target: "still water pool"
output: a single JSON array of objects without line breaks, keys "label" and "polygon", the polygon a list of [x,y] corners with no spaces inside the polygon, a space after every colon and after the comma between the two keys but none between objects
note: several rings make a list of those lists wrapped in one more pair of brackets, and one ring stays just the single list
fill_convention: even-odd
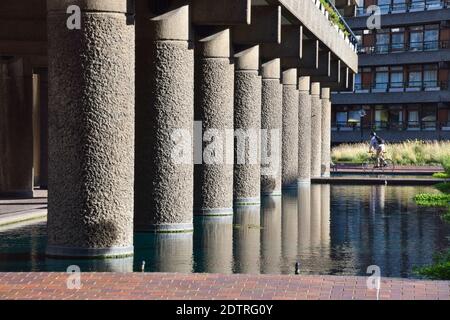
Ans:
[{"label": "still water pool", "polygon": [[121,272],[140,271],[143,260],[147,272],[183,272],[293,274],[296,261],[300,263],[301,274],[316,274],[365,275],[368,265],[379,265],[383,276],[396,277],[417,277],[412,270],[414,266],[421,266],[432,263],[433,254],[448,247],[450,240],[450,225],[441,220],[438,208],[418,208],[412,199],[418,192],[433,192],[433,187],[362,186],[313,185],[309,187],[300,187],[297,191],[284,193],[282,197],[264,198],[262,208],[241,208],[236,210],[234,217],[206,218],[195,218],[195,234],[135,234],[135,257],[125,259],[87,260],[62,260],[45,258],[44,254],[46,239],[46,226],[45,221],[17,227],[0,229],[0,271],[65,271],[69,265],[79,265],[82,271],[112,271]]}]

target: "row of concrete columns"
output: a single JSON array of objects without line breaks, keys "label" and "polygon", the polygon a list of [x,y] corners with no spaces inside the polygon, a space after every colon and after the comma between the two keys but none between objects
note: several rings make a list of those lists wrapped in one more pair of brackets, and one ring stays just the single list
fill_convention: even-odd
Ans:
[{"label": "row of concrete columns", "polygon": [[[74,31],[66,28],[66,8],[58,2],[48,8],[49,40],[49,140],[50,170],[49,181],[48,254],[52,256],[121,256],[133,254],[133,225],[135,231],[168,232],[189,232],[193,230],[193,215],[231,215],[240,206],[257,206],[261,204],[261,195],[280,196],[282,187],[296,188],[298,182],[309,182],[310,178],[328,174],[329,162],[329,140],[330,118],[329,90],[305,76],[298,77],[296,68],[280,71],[280,59],[274,59],[260,66],[259,46],[232,48],[229,29],[216,31],[192,43],[188,5],[142,22],[145,32],[136,30],[136,87],[135,82],[135,33],[128,16],[125,1],[106,2],[101,0],[97,6],[82,11],[83,29]],[[268,156],[260,145],[268,145],[269,165],[260,160]],[[243,132],[247,139],[239,140],[233,136]],[[199,150],[193,146],[199,143],[203,147]],[[212,142],[217,147],[209,151]],[[265,135],[260,129],[269,129]]]}]

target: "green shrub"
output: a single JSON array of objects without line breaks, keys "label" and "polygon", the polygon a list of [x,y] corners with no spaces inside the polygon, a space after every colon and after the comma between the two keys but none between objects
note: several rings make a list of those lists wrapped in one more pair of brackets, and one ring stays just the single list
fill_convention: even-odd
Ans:
[{"label": "green shrub", "polygon": [[450,194],[450,182],[441,182],[443,183],[436,184],[435,187],[436,188],[443,193],[445,193]]},{"label": "green shrub", "polygon": [[435,255],[434,260],[432,265],[420,268],[414,268],[415,273],[426,277],[431,279],[438,280],[450,280],[450,249],[447,252]]},{"label": "green shrub", "polygon": [[446,174],[450,176],[450,156],[448,157],[446,157],[442,159],[442,163],[441,163],[444,169]]},{"label": "green shrub", "polygon": [[438,173],[434,173],[432,176],[435,178],[443,179],[447,179],[450,178],[450,175],[446,174],[448,173],[442,172],[436,172]]},{"label": "green shrub", "polygon": [[420,206],[441,207],[446,207],[450,201],[450,194],[433,194],[428,193],[424,194],[419,194],[414,197],[415,202]]}]

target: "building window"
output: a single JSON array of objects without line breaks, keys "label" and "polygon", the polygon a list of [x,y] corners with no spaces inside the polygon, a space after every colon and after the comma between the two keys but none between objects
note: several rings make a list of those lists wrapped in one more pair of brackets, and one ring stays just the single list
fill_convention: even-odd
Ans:
[{"label": "building window", "polygon": [[378,2],[377,3],[380,8],[381,14],[385,14],[390,12],[391,0],[378,0]]},{"label": "building window", "polygon": [[410,50],[413,51],[422,51],[423,49],[423,26],[415,26],[410,28]]},{"label": "building window", "polygon": [[424,65],[423,80],[423,84],[425,89],[436,88],[438,87],[438,74],[437,65]]},{"label": "building window", "polygon": [[390,80],[390,88],[398,89],[399,88],[403,88],[403,67],[401,66],[397,66],[395,67],[391,67]]},{"label": "building window", "polygon": [[391,31],[391,47],[393,52],[399,52],[404,51],[404,28],[392,28]]},{"label": "building window", "polygon": [[408,80],[408,89],[411,89],[411,91],[417,91],[421,89],[422,87],[422,69],[420,65],[413,65],[409,67]]},{"label": "building window", "polygon": [[377,67],[375,71],[375,88],[373,89],[384,91],[386,91],[387,87],[388,87],[389,77],[388,67]]},{"label": "building window", "polygon": [[423,11],[425,8],[425,0],[410,0],[410,11]]},{"label": "building window", "polygon": [[436,128],[436,121],[437,117],[436,112],[437,111],[435,106],[430,105],[426,105],[422,107],[421,119],[422,129],[427,130],[435,130]]},{"label": "building window", "polygon": [[408,130],[418,130],[420,129],[419,116],[419,107],[417,106],[408,106],[407,110],[408,116],[408,122],[407,126]]},{"label": "building window", "polygon": [[375,106],[375,120],[374,124],[376,129],[382,129],[387,128],[389,120],[389,112],[386,108],[386,107],[379,105],[381,106]]},{"label": "building window", "polygon": [[377,31],[376,36],[376,53],[387,53],[389,52],[390,42],[390,38],[389,29],[381,29]]},{"label": "building window", "polygon": [[426,27],[425,25],[424,36],[424,50],[435,50],[439,49],[439,26],[437,25],[427,25]]}]

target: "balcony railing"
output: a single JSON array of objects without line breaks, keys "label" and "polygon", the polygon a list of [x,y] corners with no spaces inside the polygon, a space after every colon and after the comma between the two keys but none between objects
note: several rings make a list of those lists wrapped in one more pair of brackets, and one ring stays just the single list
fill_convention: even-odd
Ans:
[{"label": "balcony railing", "polygon": [[[422,1],[418,1],[399,3],[394,3],[383,5],[378,5],[382,14],[398,13],[411,12],[421,11],[442,9],[450,7],[450,0],[424,0]],[[367,10],[367,8],[361,7],[357,7],[356,12],[356,16],[363,16],[371,14]]]},{"label": "balcony railing", "polygon": [[[444,131],[450,131],[450,121],[446,122],[430,121],[375,121],[369,124],[363,124],[362,129],[368,131],[372,130],[376,130],[405,131],[433,131],[437,130]],[[360,131],[361,127],[360,122],[333,122],[332,127],[334,131]]]},{"label": "balcony railing", "polygon": [[441,81],[434,80],[430,81],[419,81],[397,82],[385,82],[379,83],[367,84],[355,83],[355,93],[375,93],[398,92],[405,92],[428,91],[433,91],[448,90],[448,81]]},{"label": "balcony railing", "polygon": [[448,49],[450,46],[450,40],[437,40],[435,41],[426,41],[416,42],[402,43],[382,44],[378,44],[374,46],[367,46],[358,48],[358,54],[384,54],[404,52],[414,52],[433,51],[443,49]]}]

